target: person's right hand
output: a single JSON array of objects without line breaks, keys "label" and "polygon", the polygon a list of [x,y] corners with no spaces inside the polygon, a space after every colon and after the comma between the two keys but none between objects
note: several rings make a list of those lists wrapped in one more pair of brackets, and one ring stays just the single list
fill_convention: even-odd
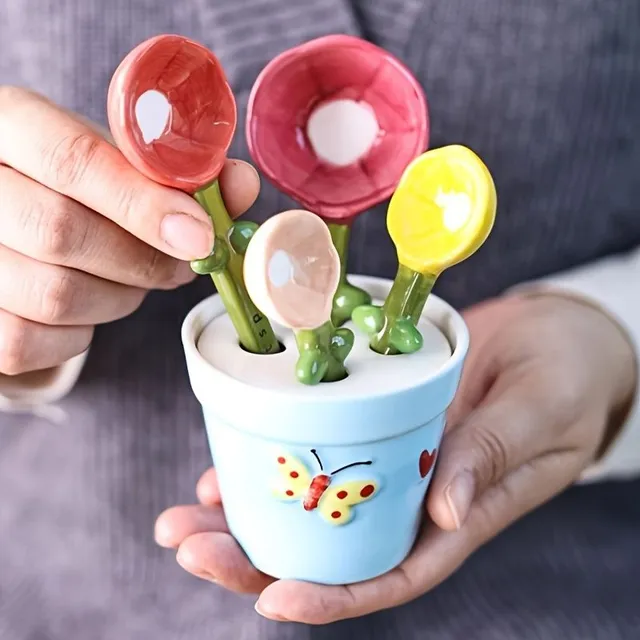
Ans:
[{"label": "person's right hand", "polygon": [[[194,277],[187,261],[208,256],[213,244],[213,230],[208,216],[190,195],[156,184],[139,174],[96,128],[32,92],[12,87],[0,87],[0,374],[11,375],[57,366],[88,348],[95,325],[119,319],[135,311],[149,289],[172,289],[188,282]],[[232,216],[244,212],[256,199],[260,184],[256,171],[244,162],[228,161],[220,177],[224,198]]]}]

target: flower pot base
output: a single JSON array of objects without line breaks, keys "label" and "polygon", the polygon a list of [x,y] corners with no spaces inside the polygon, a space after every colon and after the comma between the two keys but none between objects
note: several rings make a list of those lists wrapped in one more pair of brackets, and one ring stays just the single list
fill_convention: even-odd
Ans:
[{"label": "flower pot base", "polygon": [[[424,350],[410,356],[382,356],[370,350],[365,336],[357,334],[355,347],[347,362],[350,375],[343,381],[307,387],[296,381],[293,368],[298,355],[291,334],[274,327],[287,350],[277,355],[253,355],[242,350],[219,300],[214,296],[194,308],[185,321],[182,335],[192,387],[203,407],[206,428],[229,529],[256,567],[271,576],[327,584],[347,584],[366,580],[385,573],[402,562],[412,548],[424,512],[423,501],[435,464],[448,408],[456,390],[469,340],[462,319],[452,308],[433,296],[419,327],[425,336]],[[353,283],[368,290],[376,300],[383,299],[391,283],[370,278],[352,277]]]}]

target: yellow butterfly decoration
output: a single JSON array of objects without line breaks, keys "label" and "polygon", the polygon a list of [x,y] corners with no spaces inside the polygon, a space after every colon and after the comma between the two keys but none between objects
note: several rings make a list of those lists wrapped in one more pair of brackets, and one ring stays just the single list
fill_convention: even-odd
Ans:
[{"label": "yellow butterfly decoration", "polygon": [[315,449],[310,450],[319,464],[321,472],[313,476],[302,461],[289,453],[284,452],[276,456],[279,478],[274,493],[279,500],[294,501],[301,500],[303,508],[307,511],[318,509],[320,515],[327,523],[338,526],[346,524],[353,518],[353,506],[369,500],[378,493],[378,483],[371,479],[347,481],[343,483],[334,483],[334,476],[345,469],[361,465],[370,465],[371,461],[351,463],[330,473],[324,473],[323,465]]}]

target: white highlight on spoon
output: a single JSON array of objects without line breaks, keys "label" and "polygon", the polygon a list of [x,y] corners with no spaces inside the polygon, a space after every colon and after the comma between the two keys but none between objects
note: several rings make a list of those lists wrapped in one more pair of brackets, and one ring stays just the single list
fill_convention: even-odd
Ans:
[{"label": "white highlight on spoon", "polygon": [[294,266],[288,253],[283,250],[276,250],[273,254],[269,262],[268,269],[268,276],[270,281],[274,286],[279,288],[282,287],[292,280],[294,273]]},{"label": "white highlight on spoon", "polygon": [[451,232],[455,232],[462,228],[468,221],[471,215],[472,205],[471,199],[467,193],[451,191],[445,192],[439,188],[434,200],[436,205],[443,210],[443,225]]},{"label": "white highlight on spoon", "polygon": [[354,163],[367,154],[373,145],[379,133],[379,126],[373,109],[366,103],[345,99],[339,99],[321,105],[313,111],[307,123],[307,135],[318,158],[330,164],[337,166],[347,166]]},{"label": "white highlight on spoon", "polygon": [[139,97],[135,106],[135,110],[136,120],[142,134],[144,142],[148,144],[160,138],[164,132],[171,117],[171,106],[166,96],[160,92],[155,90],[148,90]]}]

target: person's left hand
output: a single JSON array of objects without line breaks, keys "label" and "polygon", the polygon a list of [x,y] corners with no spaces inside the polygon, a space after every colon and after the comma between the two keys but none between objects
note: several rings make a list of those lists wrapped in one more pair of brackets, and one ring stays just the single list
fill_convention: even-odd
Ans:
[{"label": "person's left hand", "polygon": [[318,624],[354,617],[406,603],[435,587],[459,567],[473,551],[517,519],[571,485],[597,457],[619,425],[634,395],[636,371],[633,349],[618,326],[602,312],[582,302],[553,295],[534,297],[504,297],[472,308],[464,315],[471,332],[471,347],[458,394],[449,414],[447,429],[425,507],[429,517],[411,554],[400,566],[380,578],[348,586],[324,586],[271,578],[255,570],[227,529],[214,470],[206,471],[196,488],[200,505],[171,507],[156,522],[156,540],[161,546],[176,548],[179,565],[200,578],[211,580],[233,591],[260,594],[255,610],[268,618]]}]

